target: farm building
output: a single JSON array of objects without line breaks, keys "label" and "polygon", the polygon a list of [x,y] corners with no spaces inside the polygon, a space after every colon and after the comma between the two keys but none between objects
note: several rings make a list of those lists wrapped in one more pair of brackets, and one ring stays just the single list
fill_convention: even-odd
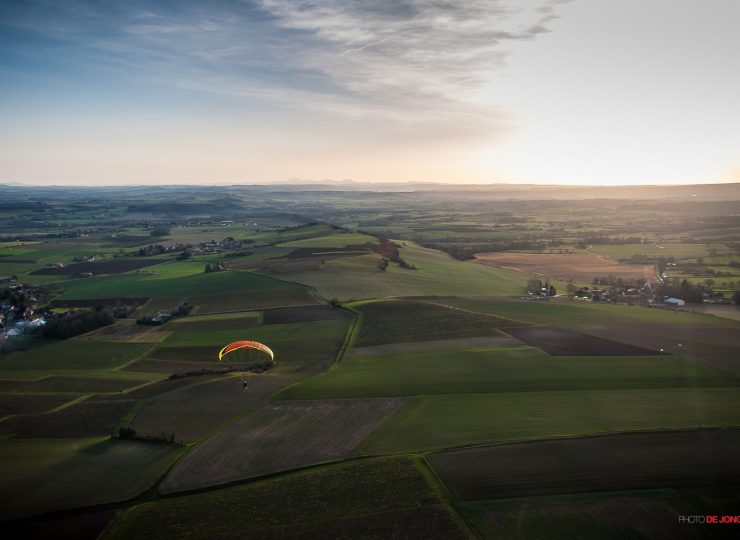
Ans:
[{"label": "farm building", "polygon": [[685,301],[681,299],[675,298],[668,298],[664,300],[664,304],[678,306],[683,306],[685,305]]}]

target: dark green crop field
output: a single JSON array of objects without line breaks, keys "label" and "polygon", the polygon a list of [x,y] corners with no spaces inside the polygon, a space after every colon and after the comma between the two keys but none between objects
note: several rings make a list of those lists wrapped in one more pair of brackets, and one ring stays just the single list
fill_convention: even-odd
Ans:
[{"label": "dark green crop field", "polygon": [[437,339],[474,337],[499,335],[499,328],[513,323],[499,317],[469,312],[435,304],[412,301],[391,301],[363,303],[355,308],[362,314],[362,322],[355,344],[357,346],[368,346],[391,343],[429,340],[432,336]]},{"label": "dark green crop field", "polygon": [[[166,536],[170,538],[256,537],[269,538],[294,538],[329,534],[335,538],[388,538],[393,537],[454,539],[470,537],[449,509],[445,507],[418,462],[409,458],[383,458],[334,465],[256,483],[203,494],[180,497],[135,506],[123,513],[103,538],[150,538],[154,536]],[[320,528],[312,523],[321,523]]]}]

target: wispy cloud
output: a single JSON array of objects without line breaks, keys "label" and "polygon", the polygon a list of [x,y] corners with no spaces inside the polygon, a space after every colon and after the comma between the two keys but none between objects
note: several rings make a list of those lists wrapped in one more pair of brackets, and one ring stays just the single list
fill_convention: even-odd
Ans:
[{"label": "wispy cloud", "polygon": [[547,32],[559,0],[396,0],[370,2],[359,0],[256,0],[202,4],[197,2],[177,4],[175,8],[155,3],[59,1],[16,4],[3,15],[8,23],[78,47],[79,59],[108,68],[120,68],[159,84],[206,92],[242,96],[288,106],[347,116],[385,117],[403,125],[427,125],[435,121],[464,121],[472,130],[501,124],[501,114],[475,103],[475,93],[507,59],[507,41],[532,40]]}]

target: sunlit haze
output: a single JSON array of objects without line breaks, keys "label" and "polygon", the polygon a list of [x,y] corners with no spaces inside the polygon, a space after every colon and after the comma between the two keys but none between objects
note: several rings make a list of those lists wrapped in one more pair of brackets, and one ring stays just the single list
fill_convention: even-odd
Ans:
[{"label": "sunlit haze", "polygon": [[0,182],[47,184],[250,183],[298,180],[421,181],[459,183],[668,184],[740,182],[740,31],[740,2],[733,0],[480,0],[363,2],[358,0],[177,2],[5,1],[0,4]]}]

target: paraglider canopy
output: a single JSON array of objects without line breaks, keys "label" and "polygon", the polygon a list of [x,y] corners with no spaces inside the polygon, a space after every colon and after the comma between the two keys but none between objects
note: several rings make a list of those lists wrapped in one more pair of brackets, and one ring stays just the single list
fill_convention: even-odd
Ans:
[{"label": "paraglider canopy", "polygon": [[237,341],[227,345],[220,350],[218,357],[221,362],[226,355],[235,351],[260,351],[268,355],[271,361],[274,362],[274,354],[272,350],[264,344],[254,341],[249,341],[246,340],[242,341]]}]

